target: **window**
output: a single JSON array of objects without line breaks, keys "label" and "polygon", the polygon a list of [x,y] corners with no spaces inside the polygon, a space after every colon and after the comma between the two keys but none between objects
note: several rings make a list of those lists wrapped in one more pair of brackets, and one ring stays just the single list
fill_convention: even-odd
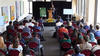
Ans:
[{"label": "window", "polygon": [[98,0],[97,5],[97,21],[96,22],[100,24],[100,0]]}]

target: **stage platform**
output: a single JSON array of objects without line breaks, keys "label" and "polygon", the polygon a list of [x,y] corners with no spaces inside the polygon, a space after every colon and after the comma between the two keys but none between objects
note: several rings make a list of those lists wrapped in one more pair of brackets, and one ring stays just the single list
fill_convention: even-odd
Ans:
[{"label": "stage platform", "polygon": [[54,22],[49,22],[51,23],[46,22],[42,23],[45,25],[43,26],[56,26],[56,23]]}]

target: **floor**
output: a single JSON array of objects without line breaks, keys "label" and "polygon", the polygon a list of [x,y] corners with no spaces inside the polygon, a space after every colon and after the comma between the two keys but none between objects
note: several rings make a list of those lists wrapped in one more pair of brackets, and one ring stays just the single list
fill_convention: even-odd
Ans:
[{"label": "floor", "polygon": [[60,52],[59,45],[59,44],[56,38],[52,38],[53,34],[55,31],[55,27],[44,27],[44,30],[43,35],[46,41],[40,42],[43,44],[44,48],[44,56],[59,56],[59,50]]}]

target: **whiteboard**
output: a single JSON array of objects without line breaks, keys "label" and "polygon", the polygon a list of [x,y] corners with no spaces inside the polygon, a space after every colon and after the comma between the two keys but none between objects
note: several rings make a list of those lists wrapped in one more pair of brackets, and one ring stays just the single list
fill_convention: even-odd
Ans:
[{"label": "whiteboard", "polygon": [[73,14],[73,9],[63,9],[63,14],[65,15],[69,14]]}]

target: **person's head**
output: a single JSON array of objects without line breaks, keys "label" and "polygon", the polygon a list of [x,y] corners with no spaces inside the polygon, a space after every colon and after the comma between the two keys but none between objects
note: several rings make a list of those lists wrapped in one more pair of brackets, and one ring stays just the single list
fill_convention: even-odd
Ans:
[{"label": "person's head", "polygon": [[96,29],[99,30],[99,25],[96,25]]},{"label": "person's head", "polygon": [[10,20],[9,25],[12,25],[12,21],[11,22]]},{"label": "person's head", "polygon": [[18,21],[18,18],[16,18],[16,21]]},{"label": "person's head", "polygon": [[83,28],[83,26],[84,25],[80,24],[80,28]]},{"label": "person's head", "polygon": [[88,42],[88,38],[86,34],[84,37],[83,37],[85,42]]},{"label": "person's head", "polygon": [[75,54],[79,54],[80,52],[80,50],[78,46],[77,46],[74,48]]},{"label": "person's head", "polygon": [[32,22],[31,18],[29,21],[30,22]]},{"label": "person's head", "polygon": [[69,39],[69,37],[67,33],[63,33],[64,37],[65,38]]},{"label": "person's head", "polygon": [[42,17],[39,18],[42,20]]},{"label": "person's head", "polygon": [[62,23],[61,27],[65,27]]},{"label": "person's head", "polygon": [[90,29],[93,29],[93,25],[91,23],[90,25]]},{"label": "person's head", "polygon": [[100,39],[98,39],[97,42],[98,45],[100,45]]},{"label": "person's head", "polygon": [[34,17],[31,18],[34,19]]},{"label": "person's head", "polygon": [[58,16],[58,20],[61,19],[61,16]]},{"label": "person's head", "polygon": [[37,22],[36,21],[35,26],[38,26],[40,24]]},{"label": "person's head", "polygon": [[72,26],[72,22],[70,20],[68,23],[68,26]]}]

